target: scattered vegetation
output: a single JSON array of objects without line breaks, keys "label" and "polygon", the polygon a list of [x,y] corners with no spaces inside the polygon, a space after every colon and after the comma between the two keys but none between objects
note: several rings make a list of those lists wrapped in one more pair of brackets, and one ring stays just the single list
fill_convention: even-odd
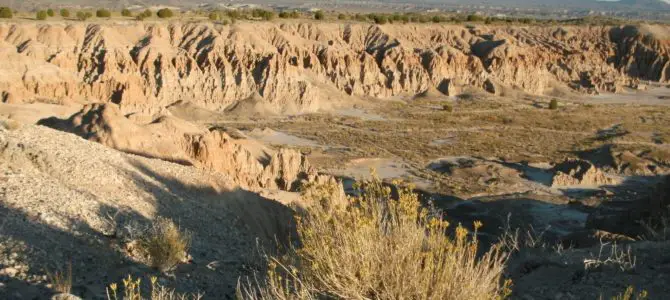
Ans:
[{"label": "scattered vegetation", "polygon": [[451,104],[447,103],[445,105],[444,103],[442,107],[444,111],[449,112],[453,112],[453,106]]},{"label": "scattered vegetation", "polygon": [[257,19],[270,20],[274,19],[275,15],[276,14],[272,11],[265,10],[261,9],[255,9],[253,10],[252,11],[252,17]]},{"label": "scattered vegetation", "polygon": [[50,17],[54,17],[55,15],[55,13],[53,9],[49,8],[48,10],[47,8],[47,15]]},{"label": "scattered vegetation", "polygon": [[69,10],[64,8],[62,10],[61,8],[59,13],[61,17],[65,18],[69,18],[70,16],[71,15]]},{"label": "scattered vegetation", "polygon": [[36,19],[39,20],[46,20],[48,16],[47,12],[43,10],[41,10],[36,13]]},{"label": "scattered vegetation", "polygon": [[298,219],[298,232],[302,247],[292,249],[286,257],[268,257],[269,271],[265,282],[253,284],[248,283],[238,285],[238,298],[255,299],[312,299],[331,298],[354,299],[492,299],[503,298],[510,293],[510,281],[500,284],[503,266],[507,256],[495,246],[488,252],[478,258],[476,232],[483,224],[476,222],[474,234],[460,226],[456,227],[453,239],[445,234],[449,225],[438,212],[424,208],[419,202],[418,197],[409,187],[398,187],[398,198],[394,199],[390,188],[375,178],[360,185],[361,196],[350,200],[348,207],[339,207],[329,199],[331,187],[309,187],[313,205]]},{"label": "scattered vegetation", "polygon": [[285,11],[281,11],[278,16],[283,19],[295,19],[300,18],[300,13],[297,11],[289,11],[291,12]]},{"label": "scattered vegetation", "polygon": [[640,291],[636,293],[634,288],[633,286],[629,286],[623,293],[611,298],[613,300],[643,300],[647,299],[648,295],[648,293],[644,290]]},{"label": "scattered vegetation", "polygon": [[314,13],[314,19],[317,20],[323,20],[325,19],[325,15],[324,12],[319,10]]},{"label": "scattered vegetation", "polygon": [[65,271],[59,271],[52,273],[48,272],[47,276],[51,284],[54,291],[61,293],[69,294],[71,290],[72,286],[72,265],[73,264],[69,263]]},{"label": "scattered vegetation", "polygon": [[338,14],[338,20],[345,20],[347,19],[347,15],[346,15],[342,13]]},{"label": "scattered vegetation", "polygon": [[0,7],[0,18],[10,19],[13,18],[13,14],[12,10],[8,7]]},{"label": "scattered vegetation", "polygon": [[209,20],[214,21],[219,21],[221,18],[219,13],[217,12],[210,12],[208,18]]},{"label": "scattered vegetation", "polygon": [[101,18],[110,18],[111,16],[111,12],[109,10],[105,9],[98,9],[96,12],[96,17]]},{"label": "scattered vegetation", "polygon": [[157,15],[158,17],[163,19],[166,18],[172,18],[174,15],[173,11],[168,8],[163,8],[157,11]]},{"label": "scattered vegetation", "polygon": [[[127,278],[122,280],[124,286],[120,289],[117,283],[112,284],[106,289],[107,295],[107,300],[142,300],[141,280],[140,278],[134,279],[129,275]],[[150,277],[150,295],[149,299],[154,300],[198,300],[204,297],[200,294],[181,294],[177,293],[172,289],[167,288],[159,284],[157,277]]]},{"label": "scattered vegetation", "polygon": [[557,110],[558,108],[558,103],[557,99],[552,99],[549,104],[549,109],[553,110]]},{"label": "scattered vegetation", "polygon": [[126,8],[124,8],[123,10],[122,8],[121,15],[124,17],[132,17],[132,14],[130,10]]},{"label": "scattered vegetation", "polygon": [[584,266],[587,271],[591,270],[600,269],[604,267],[613,267],[625,272],[634,270],[636,266],[636,257],[632,255],[631,247],[627,247],[626,250],[619,250],[616,243],[611,244],[610,249],[610,255],[606,258],[603,252],[606,247],[610,245],[610,243],[602,243],[597,257],[584,260]]},{"label": "scattered vegetation", "polygon": [[168,219],[159,217],[155,221],[140,240],[140,247],[147,256],[151,266],[161,271],[168,271],[184,260],[187,253],[190,241],[190,236],[188,232],[183,232],[175,223]]}]

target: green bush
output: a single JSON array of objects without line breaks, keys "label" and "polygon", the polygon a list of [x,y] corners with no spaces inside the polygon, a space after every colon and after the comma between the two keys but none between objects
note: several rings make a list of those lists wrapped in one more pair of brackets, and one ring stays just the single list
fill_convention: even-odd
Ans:
[{"label": "green bush", "polygon": [[338,13],[338,20],[346,20],[347,18],[348,17],[344,14],[340,13],[339,15]]},{"label": "green bush", "polygon": [[10,19],[13,17],[13,13],[11,9],[7,7],[0,7],[0,18]]},{"label": "green bush", "polygon": [[61,17],[65,18],[69,18],[70,16],[70,11],[67,9],[61,9],[59,13]]},{"label": "green bush", "polygon": [[96,12],[96,17],[101,18],[110,18],[111,16],[111,12],[109,10],[105,9],[98,9]]},{"label": "green bush", "polygon": [[209,17],[208,15],[209,20],[214,21],[218,21],[220,20],[220,16],[218,12],[210,12]]},{"label": "green bush", "polygon": [[314,19],[319,20],[323,20],[325,17],[324,13],[322,12],[324,11],[316,11],[314,15]]},{"label": "green bush", "polygon": [[153,12],[151,10],[147,9],[141,14],[143,18],[148,18],[152,16],[153,14]]},{"label": "green bush", "polygon": [[558,109],[558,103],[557,99],[553,99],[550,101],[549,108],[549,109],[554,110]]},{"label": "green bush", "polygon": [[471,14],[472,15],[468,15],[466,20],[469,22],[480,22],[484,21],[484,17],[483,17],[479,15]]},{"label": "green bush", "polygon": [[383,15],[374,15],[373,18],[373,20],[375,23],[376,24],[382,25],[388,23],[388,19],[387,16]]},{"label": "green bush", "polygon": [[55,13],[53,9],[49,8],[48,10],[47,8],[47,15],[50,17],[54,17],[55,15]]},{"label": "green bush", "polygon": [[443,111],[449,112],[453,112],[453,107],[452,105],[447,103],[443,105]]},{"label": "green bush", "polygon": [[228,10],[226,13],[228,17],[234,20],[236,19],[240,19],[242,16],[240,12],[236,10]]},{"label": "green bush", "polygon": [[157,16],[160,18],[170,18],[174,16],[174,15],[173,11],[168,8],[163,8],[157,11]]},{"label": "green bush", "polygon": [[431,20],[434,23],[439,23],[443,21],[443,18],[440,16],[436,15],[432,17]]},{"label": "green bush", "polygon": [[121,14],[122,16],[127,17],[132,17],[132,14],[130,10],[126,8],[124,8],[123,10],[122,8]]},{"label": "green bush", "polygon": [[48,15],[46,11],[42,10],[41,10],[36,13],[36,19],[39,20],[46,20]]}]

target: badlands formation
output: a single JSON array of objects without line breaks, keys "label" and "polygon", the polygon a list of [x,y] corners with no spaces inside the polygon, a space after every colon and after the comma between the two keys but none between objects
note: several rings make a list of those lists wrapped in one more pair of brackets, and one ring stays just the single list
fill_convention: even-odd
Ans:
[{"label": "badlands formation", "polygon": [[[73,273],[72,293],[85,299],[106,299],[105,287],[127,276],[157,275],[161,284],[181,292],[203,292],[206,299],[234,299],[238,280],[266,274],[263,251],[273,252],[296,240],[295,215],[312,204],[300,192],[306,187],[330,185],[329,197],[344,205],[354,183],[369,176],[372,167],[387,184],[399,179],[414,184],[423,202],[442,211],[449,222],[466,226],[479,219],[485,223],[478,236],[486,248],[514,229],[522,232],[517,251],[510,257],[503,277],[513,279],[512,299],[594,299],[618,294],[630,285],[649,291],[652,300],[670,297],[670,264],[668,234],[670,151],[670,27],[659,25],[615,26],[515,26],[335,23],[292,20],[283,22],[241,21],[228,26],[206,22],[0,22],[0,299],[44,299],[56,294],[48,273],[71,263]],[[187,259],[169,272],[155,272],[135,255],[135,229],[150,224],[159,217],[172,219],[193,236]]]},{"label": "badlands formation", "polygon": [[26,102],[43,99],[60,102],[97,101],[117,103],[123,113],[156,113],[160,108],[183,99],[212,110],[249,110],[279,113],[312,112],[338,105],[353,97],[388,98],[403,95],[415,95],[436,90],[445,95],[458,95],[471,88],[483,89],[493,94],[504,94],[511,88],[538,95],[576,91],[582,93],[617,92],[625,87],[638,86],[640,80],[663,82],[670,80],[670,62],[668,58],[667,28],[658,26],[632,27],[509,27],[418,25],[323,24],[303,23],[243,23],[227,26],[198,23],[143,23],[130,22],[121,24],[0,23],[0,49],[4,62],[1,67],[0,90],[4,102]]}]

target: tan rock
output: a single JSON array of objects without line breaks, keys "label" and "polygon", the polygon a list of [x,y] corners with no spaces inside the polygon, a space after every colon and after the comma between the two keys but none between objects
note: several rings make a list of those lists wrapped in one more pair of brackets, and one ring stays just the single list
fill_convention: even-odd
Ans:
[{"label": "tan rock", "polygon": [[568,160],[555,166],[553,170],[555,174],[552,179],[552,187],[579,185],[602,185],[614,183],[614,180],[610,178],[588,161],[580,160]]}]

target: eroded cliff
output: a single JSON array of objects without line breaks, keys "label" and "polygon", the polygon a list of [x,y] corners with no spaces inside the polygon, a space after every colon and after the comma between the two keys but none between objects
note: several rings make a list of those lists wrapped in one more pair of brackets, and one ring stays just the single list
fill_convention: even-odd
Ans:
[{"label": "eroded cliff", "polygon": [[639,79],[666,82],[670,79],[670,44],[667,27],[655,26],[633,27],[470,27],[451,25],[376,25],[364,24],[240,22],[229,27],[207,23],[155,23],[128,22],[97,24],[69,23],[0,23],[0,54],[4,61],[0,66],[0,92],[5,103],[47,99],[53,101],[94,100],[118,103],[123,112],[152,112],[178,100],[188,100],[209,109],[220,110],[243,107],[279,113],[313,111],[335,105],[349,97],[365,96],[382,98],[400,95],[414,95],[435,88],[444,94],[455,95],[467,88],[479,88],[498,94],[512,88],[535,94],[547,94],[558,88],[590,93],[619,91],[623,86],[636,86]]}]

